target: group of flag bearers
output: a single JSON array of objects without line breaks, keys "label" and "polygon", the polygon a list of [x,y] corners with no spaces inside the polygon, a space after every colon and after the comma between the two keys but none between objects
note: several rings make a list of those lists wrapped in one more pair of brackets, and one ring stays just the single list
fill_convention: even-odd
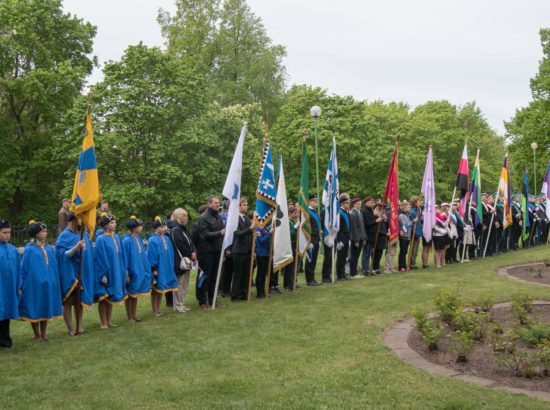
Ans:
[{"label": "group of flag bearers", "polygon": [[[230,204],[223,222],[218,212],[219,202],[215,196],[209,198],[209,206],[199,220],[198,256],[197,299],[202,307],[215,309],[225,252],[229,250],[233,257],[232,300],[251,300],[253,268],[256,264],[256,297],[264,298],[270,288],[276,287],[278,273],[283,272],[285,289],[296,290],[298,268],[304,261],[307,285],[318,285],[314,278],[321,238],[324,249],[323,281],[332,282],[346,277],[344,266],[350,258],[352,274],[356,272],[362,249],[363,253],[363,272],[371,256],[373,271],[379,270],[382,253],[386,249],[387,259],[395,258],[393,245],[404,233],[407,239],[399,242],[408,249],[399,258],[400,270],[405,270],[404,257],[409,253],[407,269],[414,268],[420,235],[426,250],[435,244],[436,252],[448,246],[448,240],[438,240],[437,225],[460,225],[462,232],[462,261],[469,246],[469,256],[485,256],[506,248],[514,249],[520,237],[525,245],[538,238],[538,242],[548,241],[549,210],[544,200],[550,193],[550,166],[545,177],[542,197],[532,199],[528,194],[528,180],[525,176],[521,205],[514,201],[510,193],[507,157],[504,163],[494,203],[482,199],[479,180],[479,150],[476,159],[471,188],[468,181],[467,149],[465,145],[451,205],[458,201],[457,208],[446,215],[436,212],[432,146],[429,149],[420,197],[410,204],[412,209],[400,207],[398,188],[398,141],[394,150],[383,201],[372,208],[371,197],[366,198],[366,204],[371,210],[370,222],[362,221],[374,241],[365,241],[351,233],[359,215],[350,209],[352,202],[348,195],[339,194],[338,170],[334,138],[322,196],[323,211],[319,213],[318,198],[309,195],[307,145],[303,140],[300,188],[296,205],[288,206],[282,156],[276,173],[269,141],[265,138],[256,193],[256,207],[252,218],[247,217],[248,203],[241,195],[242,156],[247,124],[242,129],[223,191]],[[99,185],[90,118],[88,114],[87,130],[75,178],[69,224],[57,239],[55,248],[46,243],[47,229],[43,223],[31,221],[28,230],[31,240],[26,246],[21,260],[16,248],[9,244],[10,228],[8,221],[0,220],[0,345],[10,347],[9,319],[30,321],[36,340],[47,341],[47,321],[63,316],[70,335],[82,333],[82,307],[98,303],[101,329],[114,327],[111,318],[113,305],[125,304],[128,320],[136,323],[138,297],[151,295],[152,313],[159,316],[162,294],[179,291],[174,261],[183,262],[183,256],[176,257],[172,238],[167,233],[167,222],[157,217],[153,223],[154,233],[150,236],[146,247],[141,239],[144,222],[133,216],[127,223],[128,233],[121,238],[116,232],[117,219],[106,212],[99,219],[100,231],[95,232],[96,216],[95,212],[99,199]],[[74,310],[77,326],[71,318]]]}]

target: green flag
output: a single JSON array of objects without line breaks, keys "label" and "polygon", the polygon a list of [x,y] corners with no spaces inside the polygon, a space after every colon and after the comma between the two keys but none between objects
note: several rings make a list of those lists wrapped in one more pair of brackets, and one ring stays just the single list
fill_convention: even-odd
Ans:
[{"label": "green flag", "polygon": [[523,180],[522,193],[521,208],[523,220],[522,227],[522,240],[523,242],[527,241],[529,234],[529,230],[530,224],[528,212],[528,201],[529,195],[528,188],[529,184],[528,177],[528,172],[526,167]]},{"label": "green flag", "polygon": [[302,147],[303,147],[301,168],[300,191],[299,193],[297,207],[301,214],[300,227],[298,234],[298,253],[303,257],[311,241],[311,233],[310,216],[308,202],[309,204],[308,179],[308,161],[307,146],[304,139]]}]

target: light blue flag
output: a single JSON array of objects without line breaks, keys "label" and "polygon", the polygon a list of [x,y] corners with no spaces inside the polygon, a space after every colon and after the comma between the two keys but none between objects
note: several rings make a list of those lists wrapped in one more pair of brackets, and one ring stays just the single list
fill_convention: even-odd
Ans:
[{"label": "light blue flag", "polygon": [[332,146],[332,150],[327,170],[322,197],[322,203],[325,208],[325,211],[323,224],[324,242],[327,247],[332,247],[339,230],[340,220],[339,213],[340,209],[339,198],[339,193],[338,170],[336,152],[336,145],[335,138],[333,138]]},{"label": "light blue flag", "polygon": [[274,172],[274,168],[272,155],[269,142],[266,142],[264,146],[260,175],[256,192],[256,208],[254,216],[257,226],[264,227],[269,224],[276,209],[276,198],[277,192]]}]

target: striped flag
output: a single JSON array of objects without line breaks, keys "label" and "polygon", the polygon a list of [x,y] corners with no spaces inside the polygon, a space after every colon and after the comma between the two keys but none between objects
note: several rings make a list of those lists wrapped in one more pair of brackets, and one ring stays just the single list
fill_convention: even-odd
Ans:
[{"label": "striped flag", "polygon": [[529,235],[530,219],[529,221],[528,207],[529,193],[528,188],[529,184],[528,175],[528,171],[526,167],[524,174],[522,189],[521,209],[523,216],[522,233],[522,237],[523,241],[527,240]]},{"label": "striped flag", "polygon": [[499,196],[502,201],[503,207],[503,228],[505,229],[512,224],[511,202],[510,191],[509,175],[508,164],[508,158],[506,153],[504,160],[503,166],[501,172],[498,188]]},{"label": "striped flag", "polygon": [[480,181],[481,179],[480,172],[479,151],[478,149],[477,153],[474,167],[472,180],[471,191],[471,200],[470,205],[473,201],[475,209],[474,217],[474,221],[472,221],[472,226],[476,227],[481,224],[483,217],[483,211],[481,199],[481,188]]},{"label": "striped flag", "polygon": [[323,224],[324,242],[327,247],[332,247],[339,230],[340,219],[339,214],[340,209],[339,198],[339,193],[338,170],[336,152],[336,143],[335,138],[333,138],[331,154],[327,170],[322,197],[322,203],[325,208],[324,219]]},{"label": "striped flag", "polygon": [[399,196],[398,191],[398,146],[399,142],[397,141],[393,152],[391,164],[388,174],[388,178],[384,196],[384,200],[390,204],[390,211],[389,226],[390,240],[393,241],[397,240],[399,236],[399,222],[398,218],[399,216],[398,211],[399,205],[398,201]]},{"label": "striped flag", "polygon": [[73,191],[71,198],[71,205],[70,209],[87,227],[91,238],[93,239],[96,223],[96,210],[100,197],[98,172],[94,144],[94,137],[90,113],[87,113],[86,122],[86,134],[83,140],[81,152],[75,176]]},{"label": "striped flag", "polygon": [[301,214],[300,224],[298,232],[298,254],[303,257],[307,250],[311,240],[311,231],[309,207],[308,206],[309,201],[308,196],[309,196],[308,187],[308,160],[307,145],[304,139],[303,146],[301,169],[300,190],[298,197],[297,208]]},{"label": "striped flag", "polygon": [[546,198],[546,204],[545,208],[546,216],[550,221],[550,206],[549,202],[550,194],[550,164],[549,162],[545,177],[544,178],[542,187],[541,192]]},{"label": "striped flag", "polygon": [[465,143],[459,167],[457,178],[456,186],[460,191],[460,196],[459,205],[458,209],[460,216],[464,217],[467,210],[468,198],[469,194],[468,189],[469,172],[468,163],[468,156],[467,145]]}]

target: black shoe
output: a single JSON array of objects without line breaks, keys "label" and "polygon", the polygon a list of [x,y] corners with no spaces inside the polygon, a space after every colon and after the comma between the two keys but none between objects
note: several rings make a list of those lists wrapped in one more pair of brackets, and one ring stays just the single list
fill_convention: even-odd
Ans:
[{"label": "black shoe", "polygon": [[240,298],[235,297],[231,297],[231,302],[233,303],[237,303],[242,301],[242,299]]},{"label": "black shoe", "polygon": [[274,293],[282,294],[281,290],[277,287],[273,287],[272,290]]},{"label": "black shoe", "polygon": [[257,298],[258,299],[262,299],[266,297],[265,295],[261,294],[262,295],[258,295]]},{"label": "black shoe", "polygon": [[324,278],[323,280],[322,278],[322,283],[332,283],[332,280],[330,279]]}]

